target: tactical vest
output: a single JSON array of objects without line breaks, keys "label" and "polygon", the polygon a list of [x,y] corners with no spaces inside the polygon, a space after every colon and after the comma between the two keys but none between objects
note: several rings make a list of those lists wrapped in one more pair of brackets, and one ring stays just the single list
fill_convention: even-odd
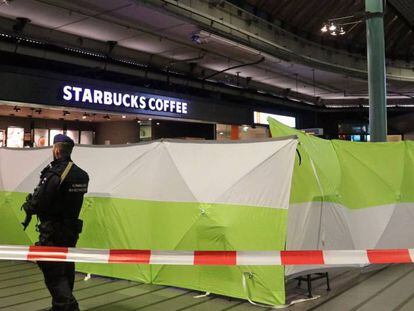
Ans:
[{"label": "tactical vest", "polygon": [[73,221],[78,219],[83,201],[84,194],[87,192],[89,180],[88,174],[76,165],[73,163],[68,171],[69,160],[59,161],[53,165],[42,174],[46,179],[50,174],[54,174],[62,179],[60,186],[55,194],[53,194],[54,198],[51,207],[38,216],[41,221],[49,220],[64,221]]}]

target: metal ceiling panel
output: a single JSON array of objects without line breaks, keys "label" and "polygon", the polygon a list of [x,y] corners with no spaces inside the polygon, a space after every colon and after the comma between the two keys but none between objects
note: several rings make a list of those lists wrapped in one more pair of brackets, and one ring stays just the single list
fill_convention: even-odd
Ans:
[{"label": "metal ceiling panel", "polygon": [[70,24],[59,29],[61,31],[85,37],[92,38],[96,40],[105,41],[118,41],[135,36],[142,34],[137,31],[118,25],[98,19],[94,18],[89,18],[84,20]]},{"label": "metal ceiling panel", "polygon": [[98,0],[100,1],[94,0],[78,0],[74,1],[60,0],[37,0],[40,1],[47,1],[50,3],[59,3],[63,5],[68,6],[68,5],[88,10],[100,12],[111,11],[119,7],[122,7],[130,5],[133,6],[135,2],[132,0]]},{"label": "metal ceiling panel", "polygon": [[165,39],[161,39],[161,37],[154,37],[156,36],[141,33],[137,36],[132,38],[121,40],[119,41],[119,45],[136,50],[143,51],[152,54],[157,54],[182,47],[182,46],[171,41]]},{"label": "metal ceiling panel", "polygon": [[401,15],[409,22],[411,26],[414,26],[414,1],[412,0],[388,0]]},{"label": "metal ceiling panel", "polygon": [[0,5],[0,15],[9,18],[14,19],[17,17],[25,17],[30,19],[33,24],[54,29],[81,19],[86,17],[84,15],[73,12],[46,4],[33,0],[15,0],[8,5],[4,4]]},{"label": "metal ceiling panel", "polygon": [[162,30],[164,35],[171,36],[178,38],[181,38],[185,40],[188,40],[188,42],[191,42],[191,36],[199,31],[199,29],[197,26],[190,24],[180,22],[182,23],[180,24],[166,28]]},{"label": "metal ceiling panel", "polygon": [[106,14],[102,15],[104,16],[113,17],[123,21],[124,23],[128,23],[134,25],[143,25],[141,26],[157,29],[166,29],[175,27],[183,24],[183,21],[174,17],[168,15],[142,5],[135,5]]}]

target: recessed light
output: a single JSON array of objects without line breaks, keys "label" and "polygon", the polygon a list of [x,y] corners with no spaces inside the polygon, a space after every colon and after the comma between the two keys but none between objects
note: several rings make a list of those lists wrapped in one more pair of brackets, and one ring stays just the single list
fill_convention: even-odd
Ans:
[{"label": "recessed light", "polygon": [[150,121],[152,121],[152,118],[147,119]]},{"label": "recessed light", "polygon": [[122,115],[122,118],[125,119],[126,117],[126,115]]}]

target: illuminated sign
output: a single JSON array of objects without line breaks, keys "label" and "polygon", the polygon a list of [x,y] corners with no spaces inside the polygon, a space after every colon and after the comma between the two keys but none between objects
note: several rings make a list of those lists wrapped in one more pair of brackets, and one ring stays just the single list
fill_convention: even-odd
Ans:
[{"label": "illuminated sign", "polygon": [[67,85],[63,87],[63,101],[72,102],[85,104],[98,105],[117,107],[121,107],[124,109],[143,110],[147,110],[155,112],[185,115],[188,113],[188,103],[178,99],[161,96],[142,94],[137,93],[115,92],[104,90],[78,87],[76,86]]},{"label": "illuminated sign", "polygon": [[296,126],[296,119],[297,118],[288,116],[259,112],[255,111],[254,114],[254,123],[256,124],[260,124],[267,125],[269,124],[267,120],[268,116],[278,121],[283,124],[293,128],[297,127]]}]

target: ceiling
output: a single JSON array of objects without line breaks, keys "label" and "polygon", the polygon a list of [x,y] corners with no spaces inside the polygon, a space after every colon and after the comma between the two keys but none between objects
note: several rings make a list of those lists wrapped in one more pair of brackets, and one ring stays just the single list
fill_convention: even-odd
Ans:
[{"label": "ceiling", "polygon": [[[283,28],[306,38],[322,44],[366,55],[366,28],[363,22],[353,25],[344,26],[344,30],[348,32],[343,36],[332,36],[321,32],[322,25],[330,19],[351,16],[365,11],[364,0],[319,1],[321,0],[294,0],[296,1],[284,0],[277,1],[271,0],[253,0],[239,1],[233,1],[234,2],[272,22],[278,21]],[[393,59],[401,59],[411,61],[414,57],[414,35],[413,31],[414,23],[414,2],[409,0],[387,0],[384,18],[384,27],[386,43],[386,57]],[[353,18],[348,21],[356,21],[361,18]]]},{"label": "ceiling", "polygon": [[[135,0],[100,1],[88,0],[10,0],[0,2],[0,32],[7,33],[13,32],[11,25],[15,26],[14,32],[48,42],[63,42],[67,50],[80,49],[91,51],[103,59],[108,54],[130,61],[139,62],[145,68],[154,67],[201,80],[220,71],[227,70],[209,79],[235,87],[250,87],[264,93],[281,95],[306,105],[324,105],[330,107],[366,104],[368,93],[368,85],[366,80],[323,70],[277,58],[203,30],[187,19],[172,15]],[[315,0],[283,0],[279,1],[267,0],[248,0],[248,3],[259,11],[269,12],[271,18],[281,19],[288,29],[306,29],[311,35],[320,36],[319,31],[321,24],[327,18],[357,11],[362,8],[362,1],[350,0],[328,2]],[[389,105],[414,105],[412,83],[400,81],[388,82]],[[400,17],[387,11],[386,20],[386,32],[395,39],[410,30]],[[347,40],[335,44],[350,44],[350,48],[355,49],[364,41],[363,27],[359,26],[347,35]],[[14,20],[20,17],[28,18],[30,22],[24,27]],[[400,41],[386,45],[393,51],[392,45],[399,46]],[[412,39],[411,35],[404,39],[404,46]],[[41,57],[48,57],[47,52],[42,52]],[[117,42],[112,47],[108,42]],[[196,33],[198,40],[193,40]],[[316,10],[321,14],[313,14]]]}]

